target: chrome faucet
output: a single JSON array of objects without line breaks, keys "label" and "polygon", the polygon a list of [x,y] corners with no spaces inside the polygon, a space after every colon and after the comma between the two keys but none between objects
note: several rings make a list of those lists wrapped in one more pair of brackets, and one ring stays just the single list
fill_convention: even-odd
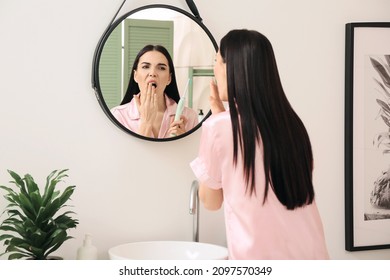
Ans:
[{"label": "chrome faucet", "polygon": [[189,213],[194,216],[193,221],[193,241],[198,242],[199,242],[199,198],[198,193],[199,185],[197,180],[193,180],[190,191],[190,196]]}]

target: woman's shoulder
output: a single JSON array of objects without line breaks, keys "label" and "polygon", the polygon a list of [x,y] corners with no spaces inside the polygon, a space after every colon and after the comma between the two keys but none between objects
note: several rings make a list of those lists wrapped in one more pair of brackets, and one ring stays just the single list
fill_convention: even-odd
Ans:
[{"label": "woman's shoulder", "polygon": [[122,118],[131,119],[139,119],[139,113],[135,103],[133,100],[128,103],[121,105],[116,106],[111,109],[110,112],[117,118],[124,117]]},{"label": "woman's shoulder", "polygon": [[214,114],[210,115],[202,124],[202,134],[210,141],[214,143],[218,143],[219,148],[224,147],[227,145],[230,145],[230,141],[232,133],[232,128],[230,118],[230,113],[227,111]]},{"label": "woman's shoulder", "polygon": [[214,132],[212,133],[218,134],[222,133],[223,134],[226,132],[231,130],[231,126],[230,113],[227,111],[223,112],[221,112],[217,114],[213,114],[209,117],[202,123],[202,128],[203,126],[205,130],[210,130]]},{"label": "woman's shoulder", "polygon": [[114,107],[111,108],[111,110],[120,110],[124,109],[128,107],[130,103],[125,103],[127,104],[118,105]]},{"label": "woman's shoulder", "polygon": [[228,111],[224,111],[216,114],[212,114],[204,123],[210,126],[220,125],[224,123],[229,123],[230,125],[230,114]]},{"label": "woman's shoulder", "polygon": [[116,106],[110,109],[111,113],[117,112],[121,112],[125,110],[128,110],[129,107],[131,107],[131,102],[121,105]]}]

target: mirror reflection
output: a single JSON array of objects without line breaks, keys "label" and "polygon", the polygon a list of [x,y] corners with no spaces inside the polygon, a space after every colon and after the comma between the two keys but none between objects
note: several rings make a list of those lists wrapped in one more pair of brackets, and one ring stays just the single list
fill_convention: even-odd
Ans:
[{"label": "mirror reflection", "polygon": [[181,98],[178,90],[174,68],[172,59],[167,49],[160,45],[147,45],[136,56],[131,72],[131,74],[126,93],[120,105],[110,109],[113,116],[124,126],[130,130],[146,137],[151,137],[166,138],[180,135],[192,129],[198,124],[198,120],[196,112],[191,108],[184,105],[188,90],[188,86]]},{"label": "mirror reflection", "polygon": [[109,34],[102,48],[99,62],[98,77],[102,98],[109,112],[109,117],[123,129],[134,135],[152,139],[169,140],[182,137],[189,134],[198,128],[210,109],[208,104],[209,88],[209,82],[213,75],[213,66],[216,50],[216,43],[205,27],[192,19],[190,15],[165,7],[158,7],[138,10],[119,20]]}]

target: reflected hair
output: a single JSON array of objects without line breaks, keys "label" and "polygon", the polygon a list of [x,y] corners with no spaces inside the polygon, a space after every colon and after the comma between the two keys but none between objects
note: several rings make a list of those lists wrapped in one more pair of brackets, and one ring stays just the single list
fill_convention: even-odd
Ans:
[{"label": "reflected hair", "polygon": [[314,199],[314,190],[312,182],[313,156],[309,136],[303,123],[291,106],[283,90],[272,46],[269,40],[259,32],[244,29],[240,30],[232,30],[221,39],[219,50],[223,60],[226,64],[228,97],[233,135],[233,164],[237,166],[238,149],[242,158],[247,192],[251,195],[256,194],[255,183],[256,170],[255,161],[255,151],[258,144],[262,142],[265,179],[265,186],[263,203],[265,204],[270,185],[281,203],[291,210],[312,203]]},{"label": "reflected hair", "polygon": [[177,85],[175,71],[173,61],[167,49],[160,45],[147,45],[141,49],[137,55],[134,61],[133,66],[131,70],[130,78],[126,92],[124,97],[120,105],[122,105],[130,102],[135,94],[138,94],[140,91],[138,84],[134,79],[134,71],[137,70],[138,64],[141,56],[150,51],[157,51],[163,54],[166,58],[168,62],[169,69],[171,76],[171,81],[169,85],[165,89],[165,94],[172,99],[177,103],[180,99],[180,97]]}]

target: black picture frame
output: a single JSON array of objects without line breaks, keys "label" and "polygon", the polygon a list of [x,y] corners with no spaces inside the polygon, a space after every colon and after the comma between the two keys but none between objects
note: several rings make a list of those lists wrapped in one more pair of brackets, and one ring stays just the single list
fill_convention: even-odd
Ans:
[{"label": "black picture frame", "polygon": [[[390,22],[357,22],[346,24],[345,61],[345,250],[350,251],[356,251],[382,249],[390,248],[390,209],[382,207],[387,204],[387,200],[383,193],[390,195],[390,185],[386,186],[385,183],[390,181],[387,177],[387,171],[390,177],[390,142],[384,137],[390,134],[390,123],[387,123],[387,108],[390,104],[390,84],[385,84],[387,78],[383,74],[390,74]],[[374,96],[382,92],[385,96],[389,95],[388,99],[381,103],[382,97]],[[371,118],[372,110],[378,110],[376,118]],[[378,63],[384,67],[385,73]],[[373,176],[375,172],[381,176]],[[381,132],[383,126],[383,138]],[[374,130],[377,134],[373,134]]]}]

